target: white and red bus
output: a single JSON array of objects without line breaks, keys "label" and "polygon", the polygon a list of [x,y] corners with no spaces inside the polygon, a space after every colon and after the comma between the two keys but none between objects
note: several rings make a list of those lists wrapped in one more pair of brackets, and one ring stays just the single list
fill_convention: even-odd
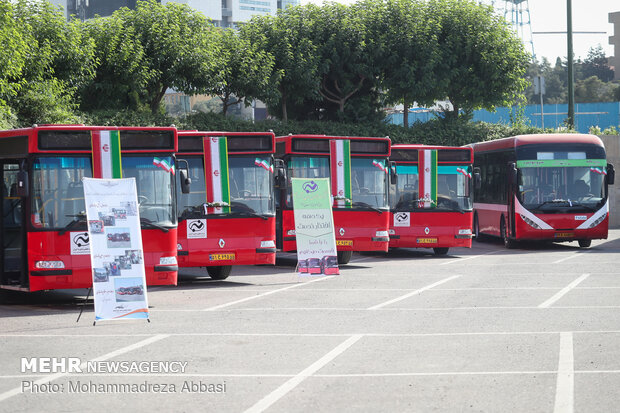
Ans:
[{"label": "white and red bus", "polygon": [[[344,182],[349,187],[350,193],[334,198],[333,211],[338,263],[344,264],[348,263],[354,251],[388,251],[389,233],[388,182],[390,178],[388,162],[391,146],[390,138],[326,136],[322,135],[291,135],[276,138],[276,157],[283,160],[286,168],[287,184],[281,187],[277,196],[277,209],[276,238],[278,247],[285,251],[295,251],[296,247],[291,178],[331,178],[333,189]],[[350,165],[342,176],[337,177],[333,170],[333,163],[338,161],[333,149],[336,141],[346,142],[350,156]],[[331,265],[326,257],[327,267]]]},{"label": "white and red bus", "polygon": [[390,185],[390,248],[432,248],[437,255],[447,254],[450,247],[471,247],[473,210],[473,152],[471,148],[418,145],[409,144],[397,144],[392,146],[390,159],[396,169],[398,177],[396,184]]},{"label": "white and red bus", "polygon": [[582,134],[540,134],[536,135],[524,135],[473,144],[475,164],[481,175],[481,188],[474,193],[474,235],[485,234],[502,237],[506,248],[512,248],[518,240],[578,241],[581,248],[590,247],[592,239],[607,239],[609,218],[608,185],[613,183],[615,174],[613,166],[607,163],[604,145],[597,136]]},{"label": "white and red bus", "polygon": [[233,265],[275,264],[275,209],[273,191],[275,136],[269,132],[214,132],[180,131],[177,158],[180,166],[187,163],[191,181],[189,193],[181,193],[182,182],[178,182],[177,193],[179,226],[178,235],[178,258],[180,267],[205,267],[211,279],[222,280],[228,277]]},{"label": "white and red bus", "polygon": [[0,161],[2,173],[2,219],[0,223],[0,266],[2,270],[0,288],[27,291],[85,288],[92,286],[93,275],[91,266],[89,237],[87,232],[82,177],[93,177],[91,132],[106,130],[119,130],[121,146],[123,177],[135,177],[137,187],[147,285],[176,285],[178,268],[176,258],[177,219],[174,192],[175,181],[172,173],[154,164],[155,158],[172,166],[177,143],[176,128],[102,127],[78,125],[42,125],[28,128],[0,131]]}]

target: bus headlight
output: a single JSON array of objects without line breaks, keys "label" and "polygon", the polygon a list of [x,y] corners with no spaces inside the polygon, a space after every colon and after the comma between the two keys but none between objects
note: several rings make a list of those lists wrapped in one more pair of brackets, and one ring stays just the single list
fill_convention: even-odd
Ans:
[{"label": "bus headlight", "polygon": [[389,235],[388,231],[376,231],[376,235],[374,236],[379,237],[389,237]]},{"label": "bus headlight", "polygon": [[470,235],[472,234],[472,230],[470,229],[459,229],[458,234],[461,235]]},{"label": "bus headlight", "polygon": [[38,269],[64,269],[65,267],[64,262],[62,261],[36,261],[34,266]]},{"label": "bus headlight", "polygon": [[522,220],[527,224],[532,227],[536,229],[542,229],[539,225],[530,219],[525,216],[521,214],[519,214]]},{"label": "bus headlight", "polygon": [[593,228],[600,224],[606,217],[607,215],[605,214],[603,214],[593,222],[590,224],[588,228]]},{"label": "bus headlight", "polygon": [[275,248],[275,242],[272,240],[268,240],[270,241],[261,241],[260,248]]},{"label": "bus headlight", "polygon": [[160,260],[159,265],[177,265],[177,261],[176,257],[172,256],[173,257],[160,257]]}]

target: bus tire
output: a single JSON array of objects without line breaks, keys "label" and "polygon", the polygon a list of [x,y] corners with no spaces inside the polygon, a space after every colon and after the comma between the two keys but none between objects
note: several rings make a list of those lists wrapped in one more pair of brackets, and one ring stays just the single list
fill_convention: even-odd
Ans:
[{"label": "bus tire", "polygon": [[448,253],[449,249],[450,248],[444,247],[441,247],[437,248],[433,248],[435,255],[445,255]]},{"label": "bus tire", "polygon": [[578,241],[580,248],[589,248],[591,245],[591,240],[589,239],[580,239]]},{"label": "bus tire", "polygon": [[227,278],[230,274],[232,269],[232,266],[209,266],[208,268],[207,266],[207,271],[211,279],[216,280],[223,280]]},{"label": "bus tire", "polygon": [[337,254],[338,259],[338,263],[339,265],[343,265],[348,264],[352,256],[352,251],[338,251]]},{"label": "bus tire", "polygon": [[501,237],[505,247],[509,249],[515,248],[516,244],[515,240],[510,239],[507,233],[507,227],[506,227],[504,218],[502,216],[500,224],[500,229]]}]

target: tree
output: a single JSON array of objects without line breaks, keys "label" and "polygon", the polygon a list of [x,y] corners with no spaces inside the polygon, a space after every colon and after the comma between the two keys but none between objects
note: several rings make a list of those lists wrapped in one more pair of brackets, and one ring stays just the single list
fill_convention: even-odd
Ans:
[{"label": "tree", "polygon": [[256,16],[247,24],[241,27],[241,35],[259,50],[270,53],[274,58],[274,64],[270,79],[270,87],[278,93],[260,97],[268,106],[273,114],[280,115],[282,120],[287,121],[288,117],[287,106],[295,104],[300,104],[307,101],[315,101],[319,99],[318,87],[320,83],[318,72],[319,61],[317,53],[317,47],[309,36],[309,23],[318,12],[318,6],[308,5],[303,7],[291,7],[279,13],[277,17],[269,16]]},{"label": "tree", "polygon": [[587,57],[581,64],[582,75],[584,79],[594,76],[598,77],[601,81],[606,82],[613,80],[614,76],[614,71],[609,67],[607,58],[601,45],[589,49]]},{"label": "tree", "polygon": [[261,50],[244,38],[239,36],[237,32],[230,29],[220,31],[220,41],[221,53],[224,63],[220,68],[218,82],[209,87],[202,89],[201,93],[211,94],[219,97],[222,103],[222,111],[225,116],[229,107],[243,102],[247,106],[257,97],[266,97],[271,93],[270,82],[274,64],[273,56],[265,50]]},{"label": "tree", "polygon": [[435,100],[441,98],[441,92],[437,78],[437,67],[440,57],[440,51],[437,34],[441,32],[441,22],[432,6],[425,1],[417,0],[387,0],[384,17],[375,21],[382,23],[376,26],[372,38],[383,38],[382,50],[383,54],[378,60],[383,63],[383,79],[382,86],[386,91],[389,103],[399,103],[403,104],[404,127],[408,127],[408,117],[409,109],[414,102],[425,105],[432,105]]},{"label": "tree", "polygon": [[30,49],[29,44],[31,40],[27,38],[27,34],[22,31],[18,22],[14,15],[13,7],[10,2],[0,2],[0,43],[2,46],[0,49],[0,126],[5,127],[9,126],[8,120],[12,115],[12,111],[7,101],[16,95],[24,84],[24,80],[22,76]]},{"label": "tree", "polygon": [[[114,79],[114,73],[123,68],[113,61],[120,54],[122,63],[127,64],[128,73],[137,74],[137,81],[119,85],[118,93],[138,93],[140,99],[155,113],[159,111],[163,97],[169,88],[191,95],[212,85],[219,69],[223,65],[215,27],[200,13],[185,5],[172,2],[162,5],[153,0],[138,1],[135,10],[122,9],[115,12],[113,18],[102,23],[110,22],[117,28],[126,30],[120,39],[111,37],[115,44],[112,55],[104,55],[101,69],[112,71],[98,76],[108,82]],[[105,41],[115,34],[110,30],[100,40]],[[129,39],[133,37],[128,46],[118,43]],[[140,64],[136,66],[131,59],[133,55]],[[121,78],[127,80],[128,75]],[[106,87],[113,86],[108,83]]]},{"label": "tree", "polygon": [[527,85],[524,75],[528,66],[530,58],[521,41],[502,18],[494,14],[492,7],[480,5],[471,0],[430,0],[429,5],[441,20],[441,29],[438,40],[441,50],[441,57],[436,71],[438,83],[443,87],[443,93],[451,102],[453,109],[450,116],[457,117],[460,109],[470,112],[475,109],[483,108],[493,110],[495,106],[511,104]]},{"label": "tree", "polygon": [[575,102],[580,103],[613,102],[615,99],[616,90],[620,87],[610,82],[604,82],[596,76],[592,76],[584,80],[577,81],[575,85]]},{"label": "tree", "polygon": [[13,17],[28,44],[28,52],[25,56],[24,66],[16,82],[20,84],[19,92],[10,97],[9,103],[21,124],[62,122],[75,121],[76,117],[73,110],[77,107],[76,90],[94,75],[94,45],[91,39],[82,32],[80,22],[68,22],[60,9],[45,1],[17,0],[13,4]]}]

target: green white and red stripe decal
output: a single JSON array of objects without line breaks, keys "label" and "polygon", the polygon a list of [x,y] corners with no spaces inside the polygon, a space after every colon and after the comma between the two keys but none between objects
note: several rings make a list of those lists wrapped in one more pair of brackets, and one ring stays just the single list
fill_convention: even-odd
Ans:
[{"label": "green white and red stripe decal", "polygon": [[175,176],[175,168],[174,164],[170,164],[166,159],[162,159],[154,156],[153,161],[153,165],[157,167],[159,167],[163,169],[167,172],[171,173]]},{"label": "green white and red stripe decal", "polygon": [[207,213],[221,214],[230,212],[230,194],[229,183],[228,162],[227,141],[226,137],[204,137],[203,142],[204,148],[205,166]]},{"label": "green white and red stripe decal", "polygon": [[331,183],[331,189],[334,200],[334,207],[351,207],[352,203],[351,174],[351,165],[350,140],[330,140]]},{"label": "green white and red stripe decal", "polygon": [[436,206],[437,196],[437,175],[438,171],[437,164],[437,150],[420,150],[418,154],[419,182],[419,194],[420,198],[419,203],[419,208],[433,208]]},{"label": "green white and red stripe decal", "polygon": [[101,130],[99,131],[92,131],[91,136],[93,167],[93,177],[107,179],[122,178],[121,152],[120,143],[120,135],[118,130]]}]

